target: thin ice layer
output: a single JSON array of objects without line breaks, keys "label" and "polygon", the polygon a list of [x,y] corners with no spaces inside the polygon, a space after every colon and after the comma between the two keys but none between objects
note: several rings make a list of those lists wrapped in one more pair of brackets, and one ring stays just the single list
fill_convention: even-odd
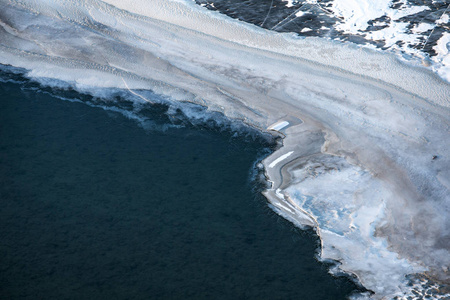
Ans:
[{"label": "thin ice layer", "polygon": [[[427,70],[404,65],[391,56],[317,39],[303,39],[268,32],[224,17],[184,1],[108,1],[120,8],[99,1],[87,0],[82,2],[60,1],[1,1],[0,62],[30,69],[29,76],[61,79],[81,90],[90,91],[98,87],[117,87],[129,90],[148,89],[176,100],[198,103],[261,128],[280,121],[288,126],[279,129],[286,134],[285,145],[266,162],[268,166],[286,153],[293,152],[275,163],[269,176],[281,197],[293,196],[289,205],[290,215],[300,223],[307,219],[300,216],[303,194],[320,200],[310,202],[307,213],[316,220],[323,246],[322,258],[342,260],[341,270],[355,273],[364,285],[375,292],[376,297],[391,296],[395,293],[408,293],[404,275],[427,270],[435,279],[448,280],[448,267],[449,208],[447,179],[450,162],[448,156],[449,140],[441,138],[448,133],[450,86]],[[304,181],[299,173],[289,182],[283,168],[312,156],[317,157],[326,170],[336,170],[327,177],[309,176]],[[359,250],[377,254],[389,267],[378,268],[369,266],[370,260],[358,259],[354,245],[358,240],[367,241],[358,244]],[[343,192],[351,204],[345,218],[339,219],[340,198],[332,196]],[[354,169],[364,175],[351,177],[356,189],[338,183]],[[336,240],[330,231],[351,232],[350,224],[359,229]],[[321,204],[333,208],[330,213],[313,206]],[[385,268],[392,270],[396,276],[384,277]],[[376,193],[383,197],[371,197]]]}]

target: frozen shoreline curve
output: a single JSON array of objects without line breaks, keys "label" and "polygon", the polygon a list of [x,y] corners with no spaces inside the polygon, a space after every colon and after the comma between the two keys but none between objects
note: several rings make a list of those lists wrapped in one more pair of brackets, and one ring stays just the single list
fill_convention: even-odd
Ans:
[{"label": "frozen shoreline curve", "polygon": [[28,69],[28,76],[51,85],[50,79],[62,80],[81,91],[95,94],[102,88],[127,89],[140,96],[140,90],[150,90],[173,100],[197,103],[261,129],[278,131],[285,135],[283,147],[264,160],[267,175],[273,186],[265,193],[275,210],[298,226],[315,226],[322,242],[321,259],[339,261],[341,270],[355,274],[363,285],[374,293],[371,297],[378,299],[408,296],[412,288],[408,285],[409,275],[424,274],[435,282],[448,286],[450,278],[450,219],[450,159],[449,155],[450,85],[426,68],[400,62],[394,56],[316,38],[299,39],[291,35],[269,32],[207,10],[187,1],[155,0],[151,1],[87,0],[75,4],[71,1],[14,1],[0,0],[0,63]]}]

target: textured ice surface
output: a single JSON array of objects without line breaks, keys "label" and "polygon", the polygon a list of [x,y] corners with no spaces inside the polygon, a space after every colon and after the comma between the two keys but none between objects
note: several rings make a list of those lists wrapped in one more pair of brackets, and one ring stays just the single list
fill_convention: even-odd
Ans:
[{"label": "textured ice surface", "polygon": [[[319,158],[308,160],[301,170],[292,172],[296,182],[286,189],[292,200],[316,220],[320,229],[320,235],[324,241],[321,256],[341,261],[341,268],[357,270],[357,274],[365,273],[365,280],[373,282],[383,282],[377,288],[383,292],[392,295],[401,292],[401,288],[384,284],[390,280],[399,281],[402,275],[426,270],[423,266],[412,264],[405,259],[399,257],[396,253],[389,250],[387,240],[376,236],[375,231],[386,219],[386,199],[392,198],[383,187],[381,181],[375,180],[370,174],[356,166],[349,164],[341,157]],[[352,249],[349,253],[348,249]]]},{"label": "textured ice surface", "polygon": [[[450,3],[446,1],[384,0],[329,0],[323,1],[309,0],[287,1],[275,0],[270,3],[263,3],[257,0],[250,0],[243,3],[238,0],[195,0],[199,3],[213,10],[217,10],[232,17],[272,30],[283,32],[295,32],[302,36],[315,36],[339,40],[348,41],[369,47],[389,50],[400,55],[412,55],[420,59],[424,59],[424,64],[431,64],[446,81],[449,65],[441,64],[442,60],[436,56],[434,48],[445,32],[450,32],[449,13]],[[448,49],[445,55],[449,55]]]},{"label": "textured ice surface", "polygon": [[[268,158],[267,167],[276,160],[269,179],[275,183],[277,202],[273,202],[281,214],[289,214],[293,222],[310,224],[313,217],[322,241],[322,259],[339,259],[341,270],[354,273],[367,288],[375,292],[376,298],[406,295],[411,291],[405,276],[425,271],[434,280],[448,283],[449,249],[449,156],[450,142],[448,138],[450,86],[426,68],[403,63],[392,56],[336,42],[315,38],[300,39],[296,36],[267,31],[207,10],[189,1],[95,1],[4,1],[0,2],[0,63],[29,69],[29,77],[59,79],[82,91],[96,94],[103,87],[121,88],[134,95],[137,101],[145,101],[145,89],[173,100],[197,103],[263,129],[279,121],[289,120],[289,125],[280,129],[286,134],[285,146]],[[294,174],[290,182],[286,180],[290,171]]]}]

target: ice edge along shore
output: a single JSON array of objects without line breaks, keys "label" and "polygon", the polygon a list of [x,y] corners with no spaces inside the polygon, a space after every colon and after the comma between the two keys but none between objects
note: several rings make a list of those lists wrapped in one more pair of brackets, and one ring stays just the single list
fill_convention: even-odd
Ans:
[{"label": "ice edge along shore", "polygon": [[[285,133],[284,146],[263,162],[274,189],[266,192],[274,206],[283,206],[281,214],[298,225],[317,226],[322,242],[321,258],[340,261],[342,270],[356,274],[364,286],[375,292],[375,299],[408,293],[404,275],[427,271],[430,276],[442,281],[448,281],[448,263],[447,225],[449,177],[448,135],[450,87],[427,69],[405,65],[392,56],[320,39],[297,39],[287,34],[275,34],[228,18],[183,1],[107,1],[114,6],[93,0],[81,6],[64,1],[49,3],[30,1],[3,3],[3,14],[12,18],[2,21],[0,62],[30,70],[29,76],[35,78],[53,78],[70,82],[79,90],[92,92],[92,88],[148,89],[176,100],[198,103],[262,129],[271,128]],[[433,156],[439,157],[438,164],[430,160]]]}]

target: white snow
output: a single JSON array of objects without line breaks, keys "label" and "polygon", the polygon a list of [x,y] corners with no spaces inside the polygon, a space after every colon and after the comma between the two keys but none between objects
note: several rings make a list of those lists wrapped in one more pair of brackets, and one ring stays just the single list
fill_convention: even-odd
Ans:
[{"label": "white snow", "polygon": [[[137,101],[144,102],[135,89],[150,90],[173,100],[197,103],[263,129],[279,120],[289,120],[288,115],[298,118],[319,133],[299,141],[295,148],[270,163],[269,167],[275,170],[290,159],[294,152],[319,142],[323,143],[320,164],[299,170],[290,187],[280,193],[289,193],[294,200],[318,219],[323,248],[321,259],[338,259],[342,262],[341,269],[356,274],[364,285],[381,297],[404,292],[407,287],[403,276],[429,268],[432,273],[443,265],[449,265],[449,249],[434,248],[438,237],[448,235],[449,192],[442,178],[450,166],[448,131],[450,100],[450,86],[427,69],[399,61],[395,56],[318,38],[299,39],[291,34],[274,33],[229,18],[196,5],[190,1],[144,0],[72,1],[66,0],[5,2],[2,15],[15,17],[7,20],[15,26],[0,32],[0,63],[28,69],[30,77],[60,79],[80,90],[95,93],[101,88],[130,89]],[[366,27],[364,12],[373,8],[372,17],[380,14],[387,1],[373,2],[358,2],[354,12],[341,0],[340,12],[356,26]],[[443,65],[448,65],[449,34],[445,34],[436,47]],[[286,129],[288,138],[297,134],[291,126]],[[432,160],[434,154],[440,158]]]},{"label": "white snow", "polygon": [[272,168],[276,166],[276,165],[284,160],[293,154],[293,151],[291,151],[281,156],[272,162],[269,166],[269,168]]},{"label": "white snow", "polygon": [[[445,24],[448,22],[448,14],[444,14],[434,23],[428,23],[424,20],[409,31],[410,23],[400,19],[431,9],[426,6],[409,5],[407,1],[402,0],[395,2],[395,9],[391,7],[394,3],[390,0],[382,0],[378,1],[366,0],[333,0],[330,9],[336,17],[342,18],[340,22],[335,28],[345,33],[361,35],[366,39],[380,42],[384,42],[383,49],[388,49],[400,53],[404,53],[415,56],[422,59],[427,57],[422,50],[428,41],[428,37],[436,25]],[[437,70],[442,60],[434,57],[428,61],[434,64],[433,69]],[[374,26],[382,26],[382,29],[367,29],[371,21]],[[448,80],[444,72],[440,71],[439,75],[444,74],[442,78]]]},{"label": "white snow", "polygon": [[435,59],[436,60],[440,63],[440,66],[436,67],[438,74],[443,78],[450,82],[450,33],[446,32],[445,32],[442,37],[438,40],[437,45],[432,48],[436,51],[437,55]]},{"label": "white snow", "polygon": [[305,12],[299,10],[299,12],[298,10],[295,14],[296,17],[300,17],[306,14],[305,13]]},{"label": "white snow", "polygon": [[288,3],[285,5],[288,7],[293,7],[294,5],[297,1],[295,0],[281,0]]},{"label": "white snow", "polygon": [[420,23],[411,30],[415,33],[423,33],[434,29],[435,27],[435,25],[434,24],[424,23]]},{"label": "white snow", "polygon": [[368,21],[384,16],[389,9],[392,0],[379,0],[375,1],[365,0],[334,0],[331,9],[336,15],[343,18],[343,22],[337,27],[339,30],[343,30],[347,32],[356,33],[361,30],[365,30],[368,25]]},{"label": "white snow", "polygon": [[268,127],[268,130],[272,130],[279,131],[283,129],[284,128],[289,125],[289,122],[287,121],[280,121]]},{"label": "white snow", "polygon": [[446,13],[442,15],[440,19],[435,23],[439,24],[446,24],[450,22],[450,17],[448,13]]}]

